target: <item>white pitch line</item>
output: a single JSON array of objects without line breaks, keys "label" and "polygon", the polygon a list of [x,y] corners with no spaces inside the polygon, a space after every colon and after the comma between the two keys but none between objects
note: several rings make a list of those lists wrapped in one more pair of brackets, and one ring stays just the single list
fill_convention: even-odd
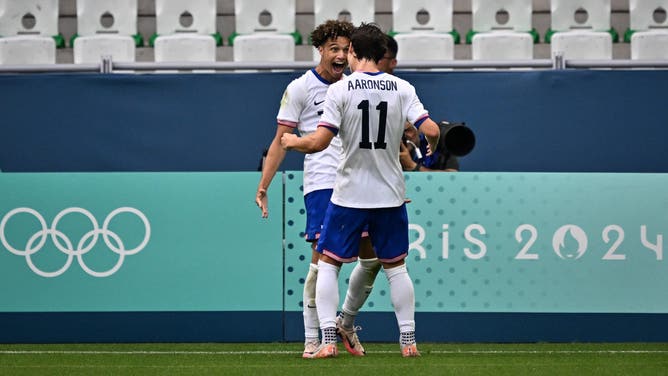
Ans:
[{"label": "white pitch line", "polygon": [[460,351],[442,350],[435,350],[428,353],[449,354],[639,354],[668,353],[668,350],[464,350]]},{"label": "white pitch line", "polygon": [[8,350],[4,351],[0,350],[0,354],[53,354],[76,355],[112,355],[116,354],[121,355],[247,355],[256,354],[260,355],[279,354],[301,354],[301,352],[293,351],[218,351],[76,351],[70,350],[66,351],[48,350]]},{"label": "white pitch line", "polygon": [[[302,354],[300,351],[273,351],[269,350],[245,351],[79,351],[69,350],[65,351],[51,350],[0,350],[0,354],[9,355],[28,355],[51,354],[74,355],[273,355],[284,355]],[[494,354],[604,354],[661,354],[668,353],[668,350],[434,350],[425,352],[429,354]],[[389,354],[396,353],[396,351],[370,351],[369,354]]]}]

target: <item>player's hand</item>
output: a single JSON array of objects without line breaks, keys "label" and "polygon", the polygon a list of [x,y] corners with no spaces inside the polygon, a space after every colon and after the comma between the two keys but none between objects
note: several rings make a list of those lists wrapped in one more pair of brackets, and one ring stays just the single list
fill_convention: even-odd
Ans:
[{"label": "player's hand", "polygon": [[268,216],[268,199],[266,193],[266,189],[260,188],[258,188],[255,201],[257,205],[260,209],[262,213],[262,218],[267,218]]},{"label": "player's hand", "polygon": [[296,134],[292,133],[284,133],[281,137],[281,144],[284,150],[289,150],[293,147],[299,137]]},{"label": "player's hand", "polygon": [[428,156],[432,155],[433,153],[431,146],[429,143],[427,143],[426,154]]}]

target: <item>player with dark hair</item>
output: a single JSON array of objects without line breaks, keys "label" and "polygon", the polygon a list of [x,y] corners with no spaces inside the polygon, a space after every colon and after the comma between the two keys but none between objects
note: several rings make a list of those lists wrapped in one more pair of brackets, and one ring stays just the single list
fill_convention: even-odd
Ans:
[{"label": "player with dark hair", "polygon": [[398,45],[396,41],[393,37],[388,35],[387,38],[387,49],[382,59],[379,61],[378,66],[379,70],[390,74],[394,74],[394,70],[398,63],[396,58],[398,51]]},{"label": "player with dark hair", "polygon": [[366,226],[389,283],[391,299],[399,325],[401,354],[406,357],[419,356],[415,339],[415,303],[414,288],[404,261],[408,253],[408,219],[404,200],[406,189],[402,170],[397,157],[406,121],[413,124],[425,135],[434,151],[439,137],[439,126],[431,120],[416,94],[414,87],[406,81],[378,70],[378,62],[386,52],[386,36],[375,24],[363,24],[352,33],[348,61],[353,73],[328,87],[324,111],[315,133],[300,137],[285,132],[280,140],[284,149],[310,153],[323,151],[337,135],[342,139],[343,157],[337,171],[336,181],[317,248],[321,251],[316,289],[317,308],[322,334],[322,345],[313,353],[312,358],[336,357],[338,353],[336,345],[336,312],[339,300],[338,275],[342,263],[356,260],[359,253],[360,234]]},{"label": "player with dark hair", "polygon": [[[423,136],[421,136],[415,127],[410,126],[405,129],[400,155],[400,161],[404,171],[439,171],[454,172],[459,170],[459,162],[457,157],[446,151],[434,151],[429,155],[427,155],[427,142]],[[394,37],[387,35],[387,49],[383,57],[379,62],[378,67],[381,71],[392,74],[397,65],[398,45]],[[441,136],[444,137],[443,131]]]},{"label": "player with dark hair", "polygon": [[[316,131],[328,87],[342,78],[347,65],[347,55],[350,42],[350,37],[354,27],[351,23],[331,20],[317,26],[311,35],[312,45],[319,50],[321,57],[319,64],[291,82],[284,92],[277,118],[277,127],[275,135],[262,164],[262,175],[257,189],[255,201],[261,210],[263,218],[268,216],[267,190],[285,156],[285,151],[279,143],[283,134],[292,134],[297,128],[302,135],[307,135]],[[311,261],[304,285],[303,298],[303,311],[305,331],[305,346],[303,357],[309,357],[320,346],[319,325],[316,307],[315,288],[318,270],[317,265],[319,254],[316,250],[316,242],[320,235],[325,213],[334,185],[336,170],[341,158],[341,143],[338,137],[332,140],[331,146],[317,153],[306,155],[304,159],[304,176],[303,189],[307,220],[305,233],[306,241],[311,243]],[[341,329],[339,333],[348,351],[354,355],[363,356],[365,352],[353,328],[348,330]],[[369,240],[366,236],[360,242],[360,254],[373,262],[378,263]]]}]

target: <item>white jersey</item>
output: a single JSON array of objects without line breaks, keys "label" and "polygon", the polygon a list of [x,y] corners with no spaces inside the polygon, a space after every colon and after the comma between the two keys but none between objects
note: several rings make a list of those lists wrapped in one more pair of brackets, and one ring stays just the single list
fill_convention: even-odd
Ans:
[{"label": "white jersey", "polygon": [[[283,95],[277,118],[278,124],[289,126],[298,129],[301,136],[308,135],[316,130],[330,82],[321,77],[315,70],[311,69],[298,78],[292,81],[287,87]],[[328,148],[318,153],[306,154],[304,159],[303,188],[304,195],[316,190],[333,188],[336,176],[336,170],[341,159],[341,140],[336,136]]]},{"label": "white jersey", "polygon": [[336,182],[331,201],[340,206],[356,208],[371,208],[396,207],[404,204],[405,194],[405,184],[402,170],[399,160],[399,149],[406,121],[414,124],[427,117],[428,113],[417,97],[414,87],[406,81],[386,73],[372,73],[354,72],[343,80],[329,86],[320,125],[338,129],[338,134],[343,142],[343,158],[337,172]]}]

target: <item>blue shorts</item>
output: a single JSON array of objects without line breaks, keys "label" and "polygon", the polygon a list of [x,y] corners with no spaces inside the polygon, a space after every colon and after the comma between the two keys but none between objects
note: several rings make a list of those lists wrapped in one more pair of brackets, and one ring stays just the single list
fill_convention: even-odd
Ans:
[{"label": "blue shorts", "polygon": [[359,245],[361,236],[366,228],[370,237],[378,258],[381,262],[391,263],[399,261],[407,256],[409,243],[408,219],[405,204],[398,207],[370,209],[349,208],[330,203],[324,221],[324,227],[318,242],[318,251],[340,262],[351,262],[356,261],[359,253]]},{"label": "blue shorts", "polygon": [[314,242],[318,240],[323,224],[326,211],[329,204],[333,189],[324,189],[313,191],[304,196],[304,200],[306,212],[306,220],[305,239],[309,242]]}]

